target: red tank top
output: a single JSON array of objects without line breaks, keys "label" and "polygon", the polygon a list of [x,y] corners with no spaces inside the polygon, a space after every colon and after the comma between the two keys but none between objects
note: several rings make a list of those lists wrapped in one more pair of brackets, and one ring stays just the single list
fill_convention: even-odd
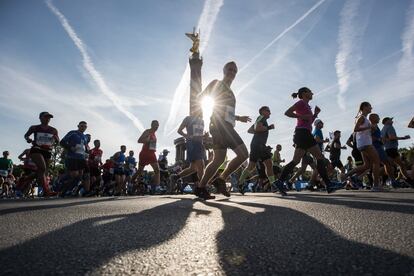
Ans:
[{"label": "red tank top", "polygon": [[157,139],[155,133],[156,132],[152,132],[149,137],[150,138],[149,142],[144,143],[142,149],[142,151],[149,151],[154,152],[156,151],[156,147]]}]

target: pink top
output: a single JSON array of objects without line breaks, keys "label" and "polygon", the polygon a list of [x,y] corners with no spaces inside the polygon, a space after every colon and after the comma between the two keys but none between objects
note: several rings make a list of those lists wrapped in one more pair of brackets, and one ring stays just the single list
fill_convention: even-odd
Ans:
[{"label": "pink top", "polygon": [[[309,104],[302,100],[299,100],[299,101],[295,103],[295,113],[298,115],[304,115],[308,114],[313,115],[312,109],[311,108],[309,105]],[[312,131],[312,127],[313,119],[309,120],[310,121],[297,118],[297,124],[296,128],[304,128],[309,130]]]}]

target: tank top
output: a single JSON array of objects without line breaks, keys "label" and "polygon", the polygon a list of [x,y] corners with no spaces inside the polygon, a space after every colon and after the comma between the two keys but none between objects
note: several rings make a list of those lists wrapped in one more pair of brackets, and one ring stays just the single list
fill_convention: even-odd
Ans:
[{"label": "tank top", "polygon": [[[372,142],[371,129],[366,129],[366,130],[355,132],[357,145],[358,149],[359,149],[365,146],[372,145]],[[370,127],[371,125],[369,121],[364,115],[361,115],[357,118],[363,117],[364,121],[362,125],[359,127],[363,128]]]},{"label": "tank top", "polygon": [[157,139],[155,133],[156,132],[152,132],[149,136],[150,138],[149,142],[144,143],[143,146],[142,151],[149,151],[154,152],[156,151],[156,147]]}]

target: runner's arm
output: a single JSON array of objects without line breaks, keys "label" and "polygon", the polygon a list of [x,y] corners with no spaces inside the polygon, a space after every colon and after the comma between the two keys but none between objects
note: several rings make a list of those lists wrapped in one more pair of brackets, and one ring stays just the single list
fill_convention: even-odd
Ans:
[{"label": "runner's arm", "polygon": [[364,119],[361,115],[361,117],[359,117],[356,123],[354,128],[354,132],[360,132],[366,130],[371,129],[371,126],[366,127],[362,127],[360,126],[364,123]]},{"label": "runner's arm", "polygon": [[33,142],[32,141],[32,139],[30,139],[30,135],[34,133],[34,132],[32,125],[24,135],[24,139],[29,143]]},{"label": "runner's arm", "polygon": [[177,133],[181,135],[182,136],[187,139],[188,138],[188,134],[184,133],[183,130],[186,126],[186,119],[184,119],[180,125],[177,131]]},{"label": "runner's arm", "polygon": [[136,142],[141,143],[145,143],[149,141],[150,132],[148,129],[144,131],[138,139],[138,141]]}]

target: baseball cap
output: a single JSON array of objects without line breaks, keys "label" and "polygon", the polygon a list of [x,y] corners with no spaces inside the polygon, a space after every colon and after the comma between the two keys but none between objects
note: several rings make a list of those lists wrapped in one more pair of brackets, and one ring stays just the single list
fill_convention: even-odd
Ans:
[{"label": "baseball cap", "polygon": [[384,124],[389,120],[393,120],[393,117],[384,117],[382,121],[382,124]]},{"label": "baseball cap", "polygon": [[317,118],[314,122],[314,126],[315,126],[320,123],[323,123],[322,120],[318,119]]},{"label": "baseball cap", "polygon": [[39,118],[46,116],[51,117],[49,118],[53,118],[53,115],[48,112],[44,111],[45,112],[41,112],[39,115]]}]

